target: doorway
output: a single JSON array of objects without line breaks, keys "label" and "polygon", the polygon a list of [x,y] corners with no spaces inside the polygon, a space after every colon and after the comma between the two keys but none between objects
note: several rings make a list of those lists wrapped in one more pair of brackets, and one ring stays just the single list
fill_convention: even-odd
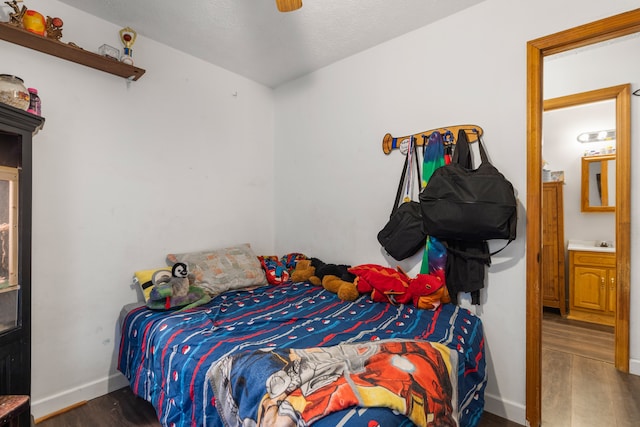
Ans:
[{"label": "doorway", "polygon": [[[640,9],[639,9],[531,41],[527,45],[527,149],[528,155],[527,166],[527,325],[526,418],[532,426],[539,426],[541,421],[541,327],[542,309],[541,286],[542,267],[541,260],[542,235],[541,224],[542,165],[543,63],[544,57],[635,33],[640,31]],[[617,151],[619,159],[616,178],[616,193],[619,201],[616,207],[616,249],[618,260],[616,267],[617,285],[616,340],[625,344],[619,347],[628,351],[616,352],[615,363],[621,371],[628,371],[629,357],[628,350],[629,328],[630,260],[630,117],[624,116],[617,111],[618,146]],[[630,90],[628,85],[620,102],[629,107]]]},{"label": "doorway", "polygon": [[[614,327],[615,301],[608,301],[615,297],[615,275],[611,276],[611,283],[604,277],[602,287],[597,273],[613,269],[599,270],[600,263],[615,265],[615,168],[610,168],[611,193],[607,199],[608,210],[594,210],[582,203],[585,195],[583,187],[596,183],[589,180],[589,170],[582,167],[585,160],[592,162],[615,161],[616,98],[622,88],[610,88],[545,100],[543,104],[543,150],[544,168],[552,172],[543,175],[543,244],[542,267],[543,311],[541,337],[542,353],[541,357],[542,381],[541,422],[544,427],[576,425],[599,425],[602,417],[613,420],[618,416],[625,420],[627,412],[618,408],[614,413],[610,401],[616,401],[603,386],[596,394],[585,372],[598,373],[598,382],[608,379],[611,384],[615,384],[614,356],[615,352]],[[596,414],[587,415],[579,409],[585,405],[596,406],[600,402],[600,420]],[[575,265],[574,261],[583,259],[589,262]],[[609,247],[594,246],[608,241]],[[553,245],[558,251],[547,249]]]},{"label": "doorway", "polygon": [[[616,106],[618,97],[624,97],[625,85],[544,100],[543,114],[543,225],[542,281],[544,314],[548,321],[556,311],[563,318],[595,324],[615,327],[615,275],[612,268],[616,266],[616,217],[615,213],[616,161]],[[610,269],[601,270],[610,273],[610,277],[596,277],[600,267],[606,263]],[[612,362],[614,349],[612,345],[610,350]],[[623,115],[629,115],[629,111],[622,111]]]}]

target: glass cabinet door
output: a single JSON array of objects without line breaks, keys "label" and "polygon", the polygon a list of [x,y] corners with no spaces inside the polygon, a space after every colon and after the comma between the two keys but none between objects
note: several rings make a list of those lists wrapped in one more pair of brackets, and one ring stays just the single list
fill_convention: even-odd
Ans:
[{"label": "glass cabinet door", "polygon": [[18,204],[18,168],[0,166],[0,334],[8,330],[20,326],[19,306],[20,294],[20,288],[18,283],[17,264],[18,226],[17,222]]}]

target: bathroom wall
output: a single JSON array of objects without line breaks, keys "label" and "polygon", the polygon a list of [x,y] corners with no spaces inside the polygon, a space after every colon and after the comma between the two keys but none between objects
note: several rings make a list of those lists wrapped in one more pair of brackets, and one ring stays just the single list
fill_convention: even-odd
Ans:
[{"label": "bathroom wall", "polygon": [[615,241],[615,212],[581,212],[581,176],[582,156],[589,151],[601,152],[609,146],[615,147],[615,141],[607,141],[588,143],[581,143],[576,139],[579,134],[585,132],[615,128],[615,102],[611,100],[545,112],[543,119],[544,123],[543,136],[543,158],[548,164],[551,171],[564,171],[564,233],[565,241],[572,240],[600,240]]}]

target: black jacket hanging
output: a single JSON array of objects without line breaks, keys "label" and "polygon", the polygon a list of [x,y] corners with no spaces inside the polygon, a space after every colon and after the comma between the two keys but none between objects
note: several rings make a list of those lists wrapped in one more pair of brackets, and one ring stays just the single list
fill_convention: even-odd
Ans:
[{"label": "black jacket hanging", "polygon": [[[466,241],[450,239],[443,239],[447,250],[447,257],[445,271],[446,285],[452,302],[457,304],[458,292],[471,292],[472,304],[480,304],[480,289],[484,288],[485,266],[489,266],[491,262],[491,255],[487,241]],[[472,164],[471,154],[465,130],[460,130],[458,136],[454,154],[452,161],[456,161],[465,168],[472,169]]]}]

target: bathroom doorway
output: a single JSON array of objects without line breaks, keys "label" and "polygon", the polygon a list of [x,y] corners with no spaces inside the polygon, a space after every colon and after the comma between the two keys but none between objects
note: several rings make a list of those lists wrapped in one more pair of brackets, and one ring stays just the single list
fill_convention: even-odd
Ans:
[{"label": "bathroom doorway", "polygon": [[[546,178],[543,172],[543,181],[561,181],[563,199],[560,203],[560,212],[555,213],[561,222],[558,260],[542,259],[543,277],[549,277],[543,273],[553,269],[557,262],[565,269],[560,272],[562,292],[559,313],[569,320],[583,321],[583,330],[591,324],[605,327],[598,332],[608,332],[611,328],[614,335],[613,358],[615,363],[615,352],[628,353],[628,342],[615,340],[617,286],[615,273],[618,217],[615,210],[616,196],[612,193],[613,211],[585,211],[583,201],[585,194],[584,187],[589,184],[583,165],[585,159],[615,158],[618,149],[616,133],[621,118],[628,116],[629,85],[622,85],[547,99],[543,103],[542,162],[544,167],[551,171]],[[582,142],[584,134],[597,133],[605,130],[602,138]],[[617,181],[616,168],[612,167],[611,181],[614,194]],[[547,321],[552,319],[553,310],[546,309]],[[583,286],[579,279],[582,275],[586,279]],[[628,307],[629,301],[625,300],[621,308]],[[595,277],[597,272],[605,272],[602,276]],[[588,346],[588,338],[583,345]]]},{"label": "bathroom doorway", "polygon": [[[543,151],[543,305],[548,315],[558,311],[562,317],[613,326],[615,313],[615,277],[606,278],[606,287],[602,290],[596,276],[575,276],[576,267],[571,265],[572,261],[585,261],[587,255],[595,261],[594,266],[599,266],[598,262],[608,262],[615,266],[615,222],[616,107],[615,98],[583,103],[560,108],[546,109],[543,118]],[[557,101],[552,99],[544,105],[559,105],[583,94],[576,94]],[[585,286],[575,287],[576,282]],[[582,294],[588,290],[594,294]],[[606,184],[603,192],[602,183]]]},{"label": "bathroom doorway", "polygon": [[[615,159],[617,150],[615,134],[620,118],[628,114],[629,84],[544,100],[543,105],[542,164],[547,173],[542,172],[544,196],[548,186],[555,185],[562,195],[557,212],[549,212],[548,197],[543,197],[543,229],[542,282],[555,275],[548,273],[560,264],[563,269],[556,274],[559,278],[559,304],[543,308],[541,340],[542,392],[542,426],[559,426],[570,419],[574,425],[591,425],[588,420],[582,420],[576,405],[592,396],[594,390],[588,390],[581,378],[583,372],[598,372],[605,378],[615,378],[615,352],[628,352],[628,342],[616,342],[615,328],[616,288],[615,280],[617,223],[615,190],[617,181],[616,166],[612,167],[612,210],[591,210],[584,205],[585,185],[594,185],[588,179],[589,170],[582,167],[586,159]],[[552,233],[545,229],[547,216],[554,216],[559,223],[557,260],[550,260],[545,246]],[[592,291],[587,299],[579,292],[578,272],[586,278],[584,286]],[[601,141],[584,137],[584,133],[602,135]],[[595,265],[580,265],[573,261],[586,258]],[[543,307],[548,299],[548,290],[543,282]],[[582,312],[580,305],[574,307],[576,301],[585,302],[589,309]],[[599,269],[599,262],[609,262],[609,268]],[[601,271],[610,272],[610,276],[595,276]],[[559,383],[568,389],[558,389]]]}]

